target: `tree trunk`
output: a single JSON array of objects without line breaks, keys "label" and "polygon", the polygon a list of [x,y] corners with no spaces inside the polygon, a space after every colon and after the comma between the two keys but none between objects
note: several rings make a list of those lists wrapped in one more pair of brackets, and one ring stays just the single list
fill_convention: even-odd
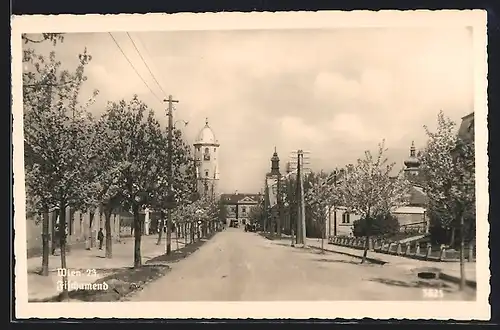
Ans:
[{"label": "tree trunk", "polygon": [[94,219],[95,217],[95,212],[93,211],[91,211],[89,215],[89,228],[88,226],[89,231],[88,233],[86,245],[86,249],[89,250],[93,247],[93,231],[92,233]]},{"label": "tree trunk", "polygon": [[283,210],[282,212],[281,200],[278,208],[277,225],[277,235],[279,239],[281,239],[282,233],[282,224],[283,226],[282,217]]},{"label": "tree trunk", "polygon": [[368,208],[369,212],[368,210],[366,217],[366,234],[364,250],[362,259],[361,263],[365,263],[367,258],[367,252],[368,254],[370,236],[372,228],[371,229],[372,223],[370,216],[370,208]]},{"label": "tree trunk", "polygon": [[160,245],[161,243],[162,236],[163,230],[163,228],[165,224],[164,212],[160,212],[160,218],[159,227],[158,238],[156,244],[156,245]]},{"label": "tree trunk", "polygon": [[185,246],[188,245],[188,236],[187,232],[188,224],[186,221],[183,226],[183,235],[185,244],[184,244]]},{"label": "tree trunk", "polygon": [[139,211],[139,206],[134,204],[133,208],[134,222],[133,220],[134,240],[134,268],[139,268],[142,266],[141,245],[141,234],[142,232],[141,227],[141,223]]},{"label": "tree trunk", "polygon": [[273,207],[271,215],[270,228],[270,233],[271,237],[273,237],[275,236],[275,232],[276,216],[276,211]]},{"label": "tree trunk", "polygon": [[66,211],[65,204],[62,200],[60,203],[59,225],[60,237],[61,264],[61,268],[63,273],[62,279],[63,289],[61,299],[62,297],[62,301],[68,300],[69,297],[68,292],[68,275],[66,269],[67,269],[66,260]]},{"label": "tree trunk", "polygon": [[112,240],[111,221],[112,211],[111,207],[107,207],[105,211],[105,232],[106,230],[105,239],[105,257],[108,258],[112,258]]},{"label": "tree trunk", "polygon": [[172,216],[171,212],[172,212],[171,208],[169,208],[168,207],[167,212],[166,239],[166,254],[169,255],[170,255],[171,251],[171,242],[172,228],[172,224],[171,220]]},{"label": "tree trunk", "polygon": [[455,237],[456,231],[455,227],[452,227],[451,230],[450,247],[453,248],[455,244]]},{"label": "tree trunk", "polygon": [[51,215],[50,215],[52,219],[51,222],[51,230],[52,234],[51,243],[51,254],[54,255],[58,244],[58,237],[56,231],[56,224],[58,216],[58,211],[53,211]]},{"label": "tree trunk", "polygon": [[176,249],[178,252],[179,248],[179,226],[180,225],[176,224],[175,236],[176,244]]},{"label": "tree trunk", "polygon": [[369,245],[370,235],[367,235],[365,239],[365,243],[363,255],[361,263],[365,263],[367,258],[368,248],[369,250]]},{"label": "tree trunk", "polygon": [[324,246],[324,241],[326,234],[326,223],[324,220],[323,223],[321,230],[322,228],[321,232],[322,230],[321,237],[321,253],[325,253]]},{"label": "tree trunk", "polygon": [[49,270],[49,256],[50,252],[49,245],[49,214],[47,210],[46,209],[43,213],[42,226],[42,270],[41,274],[44,276],[48,276]]},{"label": "tree trunk", "polygon": [[465,268],[465,254],[464,225],[464,218],[463,213],[460,217],[460,290],[464,290],[466,285]]}]

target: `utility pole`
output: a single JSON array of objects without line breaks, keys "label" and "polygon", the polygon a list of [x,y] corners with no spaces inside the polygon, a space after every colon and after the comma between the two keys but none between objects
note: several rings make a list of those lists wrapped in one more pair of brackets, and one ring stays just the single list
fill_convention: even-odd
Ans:
[{"label": "utility pole", "polygon": [[[338,181],[339,171],[335,170],[334,173],[334,192],[335,196],[338,196],[337,185]],[[336,207],[339,205],[334,205],[334,229],[333,231],[334,237],[337,236],[337,218]],[[336,203],[338,202],[338,198],[337,197],[334,201],[334,203]],[[330,236],[330,233],[329,234]]]},{"label": "utility pole", "polygon": [[301,169],[299,177],[300,187],[300,195],[301,213],[302,235],[303,245],[305,248],[307,244],[306,241],[307,236],[306,235],[306,229],[305,208],[304,192],[303,177],[303,151],[299,149],[299,159],[300,157],[299,168]]},{"label": "utility pole", "polygon": [[303,238],[302,233],[302,210],[300,200],[301,202],[301,195],[300,197],[301,191],[300,187],[301,177],[301,162],[300,153],[297,153],[297,170],[296,191],[297,215],[297,222],[296,220],[297,228],[296,242],[297,244],[301,244],[303,243],[302,238]]},{"label": "utility pole", "polygon": [[173,143],[173,103],[178,103],[179,101],[173,99],[172,95],[169,95],[168,100],[164,100],[168,103],[167,117],[168,115],[168,132],[167,139],[168,137],[167,154],[167,176],[168,180],[167,197],[167,211],[166,246],[166,253],[168,256],[171,252],[171,238],[172,216],[172,209],[174,200],[173,191],[173,172],[172,165]]},{"label": "utility pole", "polygon": [[294,201],[290,197],[292,196],[292,192],[291,181],[289,177],[291,173],[290,168],[290,164],[288,161],[287,168],[287,176],[286,174],[287,182],[287,188],[288,190],[287,195],[289,196],[288,200],[289,204],[288,207],[288,214],[290,231],[291,239],[291,246],[293,247],[295,246],[294,223],[292,213],[292,208],[293,210],[292,204]]}]

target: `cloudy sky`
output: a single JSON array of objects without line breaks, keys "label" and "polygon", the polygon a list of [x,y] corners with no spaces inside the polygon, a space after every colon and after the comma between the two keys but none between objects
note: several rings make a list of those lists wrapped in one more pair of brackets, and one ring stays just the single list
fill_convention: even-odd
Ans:
[{"label": "cloudy sky", "polygon": [[[437,29],[409,28],[371,29],[367,28],[325,30],[180,31],[138,33],[130,32],[133,41],[164,91],[180,101],[176,106],[175,119],[189,120],[189,125],[183,129],[187,139],[192,142],[207,118],[221,145],[219,165],[220,187],[223,192],[256,192],[261,190],[275,145],[282,160],[282,170],[291,151],[301,148],[311,152],[310,161],[312,169],[328,169],[354,162],[368,149],[376,150],[378,142],[385,138],[389,158],[400,166],[408,154],[412,139],[419,148],[426,140],[423,124],[434,128],[439,109],[458,123],[461,117],[473,111],[473,85],[472,36],[467,29]],[[86,72],[88,78],[81,96],[86,99],[94,88],[101,91],[92,112],[102,112],[107,102],[131,98],[135,93],[157,112],[162,124],[166,125],[164,106],[143,83],[108,33],[67,34],[64,42],[55,48],[58,57],[68,69],[76,65],[77,55],[86,47],[93,59]],[[111,33],[139,73],[158,97],[164,98],[162,90],[157,86],[126,33]],[[49,43],[37,45],[39,51],[48,52],[54,48]]]}]

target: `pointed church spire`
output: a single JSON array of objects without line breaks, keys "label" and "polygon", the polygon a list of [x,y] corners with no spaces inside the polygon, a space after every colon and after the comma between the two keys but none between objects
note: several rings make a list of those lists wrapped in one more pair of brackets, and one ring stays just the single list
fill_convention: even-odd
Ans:
[{"label": "pointed church spire", "polygon": [[279,159],[276,148],[275,146],[275,150],[273,155],[271,159],[271,174],[279,174],[280,169],[279,168]]},{"label": "pointed church spire", "polygon": [[405,171],[409,174],[418,174],[419,169],[420,165],[420,161],[416,156],[416,150],[415,145],[413,140],[410,149],[410,157],[406,160],[404,162],[405,167]]}]

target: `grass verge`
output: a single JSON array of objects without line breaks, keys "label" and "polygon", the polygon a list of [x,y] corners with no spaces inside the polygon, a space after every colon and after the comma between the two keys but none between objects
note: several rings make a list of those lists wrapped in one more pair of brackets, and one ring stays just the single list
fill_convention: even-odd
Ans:
[{"label": "grass verge", "polygon": [[187,257],[193,253],[197,250],[211,238],[216,234],[213,234],[203,239],[198,239],[193,243],[186,245],[178,250],[172,251],[172,253],[168,255],[166,254],[160,255],[151,259],[146,262],[147,265],[152,264],[158,265],[156,264],[172,263],[177,262]]},{"label": "grass verge", "polygon": [[269,240],[279,240],[284,238],[282,237],[283,238],[279,238],[277,234],[273,235],[272,235],[269,233],[262,232],[258,232],[259,235]]},{"label": "grass verge", "polygon": [[[109,302],[118,301],[129,294],[139,289],[143,286],[153,281],[166,274],[171,268],[165,265],[144,265],[143,267],[137,268],[129,268],[121,269],[88,285],[99,289],[87,289],[73,290],[68,293],[69,297],[69,301],[98,302]],[[29,302],[67,302],[62,299],[62,293],[55,296],[38,300],[32,300]]]}]

